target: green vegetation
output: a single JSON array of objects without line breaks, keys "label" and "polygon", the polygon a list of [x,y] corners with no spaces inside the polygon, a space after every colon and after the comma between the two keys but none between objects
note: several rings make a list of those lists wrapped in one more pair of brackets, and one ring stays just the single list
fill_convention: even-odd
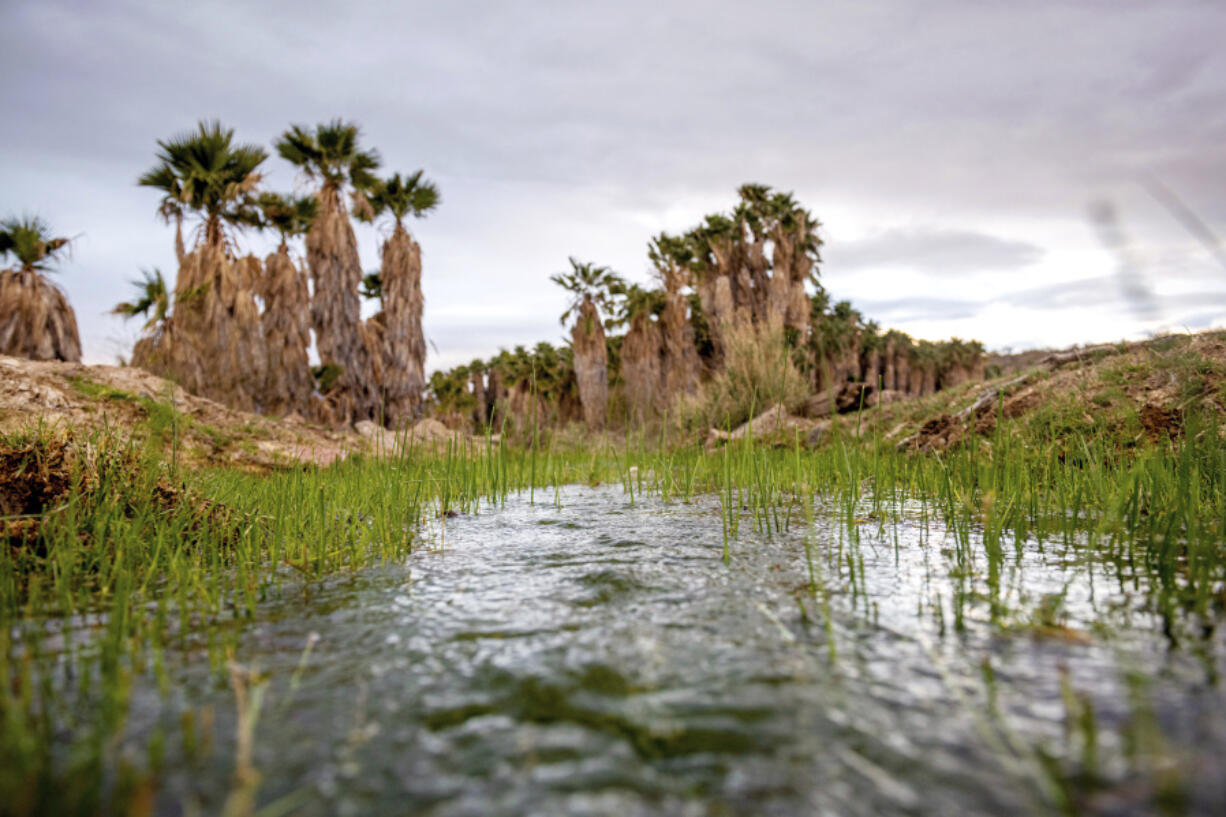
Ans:
[{"label": "green vegetation", "polygon": [[[936,456],[900,453],[868,415],[834,426],[830,443],[815,451],[803,450],[800,439],[736,440],[718,452],[664,445],[642,436],[593,448],[567,448],[557,435],[534,434],[535,446],[514,447],[491,436],[437,446],[404,445],[388,460],[354,458],[326,469],[297,468],[261,477],[220,469],[186,474],[164,459],[160,448],[103,432],[84,439],[45,429],[0,439],[3,548],[0,552],[0,753],[0,799],[15,813],[89,813],[132,806],[155,785],[162,742],[194,740],[198,713],[184,709],[184,735],[152,735],[144,758],[109,751],[126,729],[129,695],[137,678],[153,677],[168,696],[167,654],[189,648],[203,652],[219,679],[246,623],[259,620],[261,602],[294,588],[403,558],[413,549],[435,546],[439,518],[497,508],[513,493],[572,483],[620,482],[631,502],[653,494],[667,503],[688,503],[705,494],[719,498],[724,560],[735,571],[742,529],[776,537],[804,533],[815,516],[833,516],[844,533],[824,557],[807,534],[798,545],[809,566],[810,615],[828,617],[830,581],[857,586],[864,569],[857,543],[864,525],[886,532],[910,524],[940,524],[948,533],[951,604],[930,610],[951,637],[964,628],[968,610],[984,601],[999,632],[1059,633],[1064,626],[1059,596],[1020,608],[1000,579],[1027,547],[1058,546],[1087,571],[1106,565],[1119,584],[1134,587],[1173,643],[1203,640],[1199,623],[1223,615],[1226,598],[1226,441],[1213,417],[1188,404],[1177,430],[1135,443],[1126,423],[1113,436],[1080,424],[1071,402],[1010,419],[1000,401],[995,426]],[[73,387],[103,400],[139,402],[157,429],[176,421],[169,406],[77,379]],[[1125,365],[1124,360],[1102,374],[1104,398],[1111,404]],[[535,356],[536,390],[552,388],[545,349]],[[1093,731],[1092,712],[1071,691],[1066,702],[1086,729]],[[1188,358],[1187,365],[1209,383],[1222,374],[1216,366]],[[1088,764],[1095,747],[1084,739]]]}]

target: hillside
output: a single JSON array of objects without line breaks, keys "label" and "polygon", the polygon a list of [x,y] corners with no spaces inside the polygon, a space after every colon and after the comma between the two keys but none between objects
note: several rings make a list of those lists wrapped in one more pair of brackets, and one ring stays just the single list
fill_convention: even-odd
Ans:
[{"label": "hillside", "polygon": [[845,414],[833,421],[853,432],[858,418],[861,435],[876,434],[901,448],[917,451],[939,451],[979,436],[988,445],[1000,419],[1009,433],[1058,440],[1075,437],[1096,437],[1122,448],[1176,439],[1190,430],[1200,434],[1212,426],[1226,433],[1226,332],[1209,332],[1190,335],[1169,335],[1141,342],[1113,344],[1046,354],[1020,369],[1008,369],[988,381],[967,383],[914,401],[887,403],[878,411]]},{"label": "hillside", "polygon": [[228,408],[208,399],[194,396],[164,379],[134,367],[32,361],[0,355],[0,435],[43,425],[69,430],[79,434],[106,428],[129,434],[141,442],[178,447],[178,454],[185,462],[198,465],[224,465],[250,470],[265,470],[300,463],[326,464],[364,447],[364,438],[357,433],[332,430],[295,420],[274,420]]},{"label": "hillside", "polygon": [[[1217,426],[1226,434],[1226,332],[1212,332],[1050,353],[1021,370],[1010,370],[990,380],[970,382],[917,399],[866,393],[862,412],[858,401],[841,399],[841,413],[823,418],[788,417],[783,430],[771,431],[785,415],[755,425],[754,436],[792,445],[798,428],[811,446],[851,435],[882,440],[903,449],[921,452],[939,451],[977,437],[989,446],[999,417],[1010,433],[1055,438],[1096,435],[1122,448],[1178,438],[1188,430]],[[169,449],[175,444],[183,462],[260,471],[300,464],[326,465],[351,453],[371,451],[371,437],[358,432],[332,430],[293,418],[276,420],[227,408],[137,368],[29,361],[0,356],[0,433],[9,433],[41,424],[83,431],[108,427]],[[558,435],[559,444],[585,444],[591,440],[571,429]],[[443,436],[442,426],[427,419],[418,436]],[[818,395],[809,402],[820,409],[826,402]]]}]

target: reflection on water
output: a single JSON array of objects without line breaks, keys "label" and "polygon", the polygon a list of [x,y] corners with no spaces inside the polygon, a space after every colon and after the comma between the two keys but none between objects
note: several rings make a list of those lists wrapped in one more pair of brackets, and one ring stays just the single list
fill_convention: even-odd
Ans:
[{"label": "reflection on water", "polygon": [[[1138,592],[1060,548],[1027,546],[1014,555],[990,592],[978,564],[917,520],[883,528],[866,521],[854,537],[831,520],[771,538],[743,531],[725,567],[719,514],[712,503],[667,506],[640,496],[632,507],[619,488],[571,488],[561,491],[560,507],[511,498],[504,509],[447,520],[440,550],[269,602],[243,636],[238,660],[270,678],[255,735],[260,803],[304,815],[399,813],[442,815],[1006,814],[1048,812],[1070,791],[1084,808],[1105,813],[1146,813],[1157,795],[1173,808],[1211,814],[1226,800],[1220,757],[1226,744],[1226,697],[1214,677],[1222,667],[1219,635],[1173,650]],[[169,740],[159,812],[220,808],[233,775],[234,698],[223,679],[198,666],[181,660],[170,700],[139,690],[133,721],[134,737],[158,724],[174,735],[183,709],[212,705],[217,745],[206,758],[189,764]],[[296,683],[291,681],[312,632],[320,635]],[[813,580],[805,556],[805,536],[813,546]]]}]

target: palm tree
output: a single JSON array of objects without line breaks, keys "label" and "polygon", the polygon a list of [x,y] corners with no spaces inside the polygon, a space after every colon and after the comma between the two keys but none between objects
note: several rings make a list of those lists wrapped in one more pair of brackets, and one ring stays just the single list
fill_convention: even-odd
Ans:
[{"label": "palm tree", "polygon": [[613,305],[614,292],[622,283],[621,278],[608,268],[589,263],[582,263],[570,257],[571,271],[552,275],[550,280],[572,293],[572,300],[560,319],[564,326],[571,315],[578,313],[572,332],[573,363],[586,424],[592,429],[604,428],[607,418],[608,396],[608,353],[601,313],[609,314]]},{"label": "palm tree", "polygon": [[733,257],[737,227],[734,221],[721,214],[714,214],[706,217],[703,224],[689,231],[684,237],[691,260],[690,264],[705,317],[716,363],[722,362],[725,336],[734,323],[737,313],[736,296],[733,289]]},{"label": "palm tree", "polygon": [[281,238],[277,251],[266,256],[260,290],[264,305],[261,321],[268,357],[263,406],[266,413],[276,416],[297,412],[304,416],[319,417],[311,402],[314,383],[307,354],[310,343],[310,300],[306,271],[290,256],[289,241],[307,233],[318,211],[318,201],[314,196],[298,197],[263,192],[258,199],[264,225],[277,231]]},{"label": "palm tree", "polygon": [[910,383],[910,373],[911,353],[914,343],[910,336],[898,330],[890,329],[885,336],[885,357],[884,388],[906,393],[909,389]]},{"label": "palm tree", "polygon": [[169,352],[170,334],[171,295],[159,269],[155,268],[151,271],[142,270],[142,279],[130,281],[138,296],[132,301],[120,302],[111,310],[111,314],[119,315],[126,320],[139,316],[146,317],[141,336],[135,343],[131,358],[131,365],[153,371],[164,367],[164,357]]},{"label": "palm tree", "polygon": [[310,180],[318,184],[318,213],[306,237],[307,261],[314,287],[311,316],[321,363],[339,367],[334,410],[337,419],[347,425],[361,419],[377,419],[380,409],[376,364],[377,343],[370,330],[362,324],[358,288],[363,276],[355,234],[342,198],[348,190],[359,213],[365,214],[369,205],[364,194],[377,183],[373,174],[380,164],[377,152],[360,148],[360,129],[356,124],[338,119],[309,128],[293,124],[274,145],[280,156],[298,168]]},{"label": "palm tree", "polygon": [[663,289],[664,304],[659,316],[659,325],[662,336],[661,365],[661,389],[665,400],[672,400],[681,394],[692,394],[697,389],[700,367],[693,327],[687,315],[688,299],[682,290],[694,282],[688,265],[692,260],[692,253],[684,239],[661,233],[649,242],[648,254]]},{"label": "palm tree", "polygon": [[70,247],[70,239],[52,236],[51,228],[35,215],[19,218],[11,217],[0,222],[0,259],[13,254],[17,265],[0,272],[0,354],[40,360],[80,361],[81,349],[75,314],[64,293],[46,276]]},{"label": "palm tree", "polygon": [[159,373],[173,377],[189,391],[247,411],[258,408],[266,364],[259,312],[253,295],[259,276],[255,258],[238,259],[234,239],[241,230],[261,224],[254,194],[261,179],[259,168],[269,154],[257,145],[235,143],[233,131],[216,122],[199,122],[196,129],[158,143],[157,165],[138,179],[138,184],[162,191],[158,215],[176,223],[176,250],[182,252],[181,222],[191,216],[198,221],[191,250],[181,254],[170,321],[174,343],[147,362]]},{"label": "palm tree", "polygon": [[631,421],[643,423],[655,410],[661,383],[662,336],[657,317],[665,308],[665,294],[659,290],[649,290],[635,284],[620,289],[622,297],[614,324],[630,326],[620,348],[620,369]]},{"label": "palm tree", "polygon": [[269,156],[262,147],[252,144],[234,144],[234,130],[223,128],[218,121],[200,121],[195,132],[188,132],[166,141],[159,140],[158,164],[139,178],[138,184],[161,190],[164,196],[157,212],[166,220],[174,219],[180,225],[184,216],[194,212],[201,221],[197,243],[221,247],[227,240],[226,226],[235,229],[258,225],[259,212],[254,205],[252,194],[262,178],[257,169]]},{"label": "palm tree", "polygon": [[286,195],[270,192],[263,192],[256,199],[262,219],[261,226],[276,229],[281,239],[280,246],[287,246],[290,239],[307,234],[318,213],[318,202],[315,197]]},{"label": "palm tree", "polygon": [[449,425],[467,421],[474,409],[475,401],[468,388],[469,372],[467,365],[460,365],[448,371],[435,371],[431,376],[429,382],[429,390],[438,413],[450,421]]},{"label": "palm tree", "polygon": [[861,375],[862,380],[876,390],[881,388],[883,381],[881,370],[881,351],[884,341],[879,325],[876,321],[863,320],[860,333],[861,345],[860,353]]},{"label": "palm tree", "polygon": [[479,359],[475,359],[467,366],[470,373],[471,388],[474,399],[474,410],[473,414],[474,428],[479,432],[484,430],[489,421],[489,405],[487,401],[487,393],[485,377],[487,367],[485,363]]},{"label": "palm tree", "polygon": [[907,394],[914,396],[924,396],[934,393],[936,389],[936,369],[938,361],[938,350],[935,343],[925,340],[919,340],[909,350],[909,372]]},{"label": "palm tree", "polygon": [[607,267],[599,266],[589,262],[580,262],[570,256],[571,271],[564,273],[559,273],[549,276],[552,282],[562,287],[572,295],[571,302],[561,316],[560,321],[564,326],[572,314],[582,311],[582,307],[585,302],[590,302],[603,314],[611,314],[615,306],[616,294],[624,283],[620,276]]},{"label": "palm tree", "polygon": [[394,221],[393,231],[381,248],[382,265],[377,282],[383,308],[381,346],[380,350],[384,372],[383,395],[387,422],[392,425],[416,417],[420,412],[423,393],[426,384],[424,373],[426,346],[422,325],[423,301],[421,285],[421,249],[403,226],[406,216],[423,217],[438,205],[440,198],[436,185],[422,178],[423,171],[419,170],[403,178],[398,172],[388,179],[372,186],[369,194],[370,216],[375,219],[387,213]]},{"label": "palm tree", "polygon": [[836,344],[837,350],[834,365],[834,378],[836,385],[848,380],[857,381],[861,379],[861,369],[860,362],[862,314],[852,306],[849,301],[844,300],[835,304],[830,317],[830,324],[838,339]]},{"label": "palm tree", "polygon": [[783,314],[785,327],[803,338],[809,331],[809,297],[806,290],[806,284],[818,285],[819,248],[822,243],[816,232],[820,223],[796,202],[791,193],[778,192],[771,197],[768,207],[772,223],[770,234],[773,245],[770,295],[771,311]]},{"label": "palm tree", "polygon": [[148,318],[141,328],[146,331],[155,328],[166,320],[170,313],[170,297],[162,273],[155,267],[152,271],[142,270],[142,279],[130,282],[137,291],[137,299],[118,303],[110,312],[127,319],[139,316]]}]

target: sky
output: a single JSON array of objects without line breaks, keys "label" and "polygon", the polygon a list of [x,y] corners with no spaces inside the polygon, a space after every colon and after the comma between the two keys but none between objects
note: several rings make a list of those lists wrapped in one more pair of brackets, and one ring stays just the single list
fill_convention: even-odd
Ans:
[{"label": "sky", "polygon": [[[877,323],[926,338],[973,337],[998,350],[1059,346],[1226,326],[1226,5],[1218,0],[1040,0],[797,2],[397,2],[4,2],[0,7],[4,126],[0,130],[0,215],[37,213],[76,243],[56,277],[76,308],[86,362],[110,362],[127,353],[140,327],[107,314],[143,269],[175,270],[172,230],[156,218],[157,193],[134,183],[155,162],[156,143],[216,117],[242,141],[270,145],[291,123],[312,124],[340,117],[360,123],[365,145],[379,149],[386,172],[424,169],[443,194],[440,208],[408,226],[422,246],[428,368],[447,367],[518,344],[562,341],[566,295],[548,280],[574,257],[610,266],[632,280],[648,281],[647,241],[661,231],[680,232],[735,203],[737,186],[752,180],[792,192],[822,223],[821,281],[834,300],[846,299]],[[307,182],[275,155],[264,166],[266,188],[307,192]],[[364,269],[377,268],[380,227],[357,226]],[[271,237],[245,233],[239,245],[263,256],[275,242]]]}]

